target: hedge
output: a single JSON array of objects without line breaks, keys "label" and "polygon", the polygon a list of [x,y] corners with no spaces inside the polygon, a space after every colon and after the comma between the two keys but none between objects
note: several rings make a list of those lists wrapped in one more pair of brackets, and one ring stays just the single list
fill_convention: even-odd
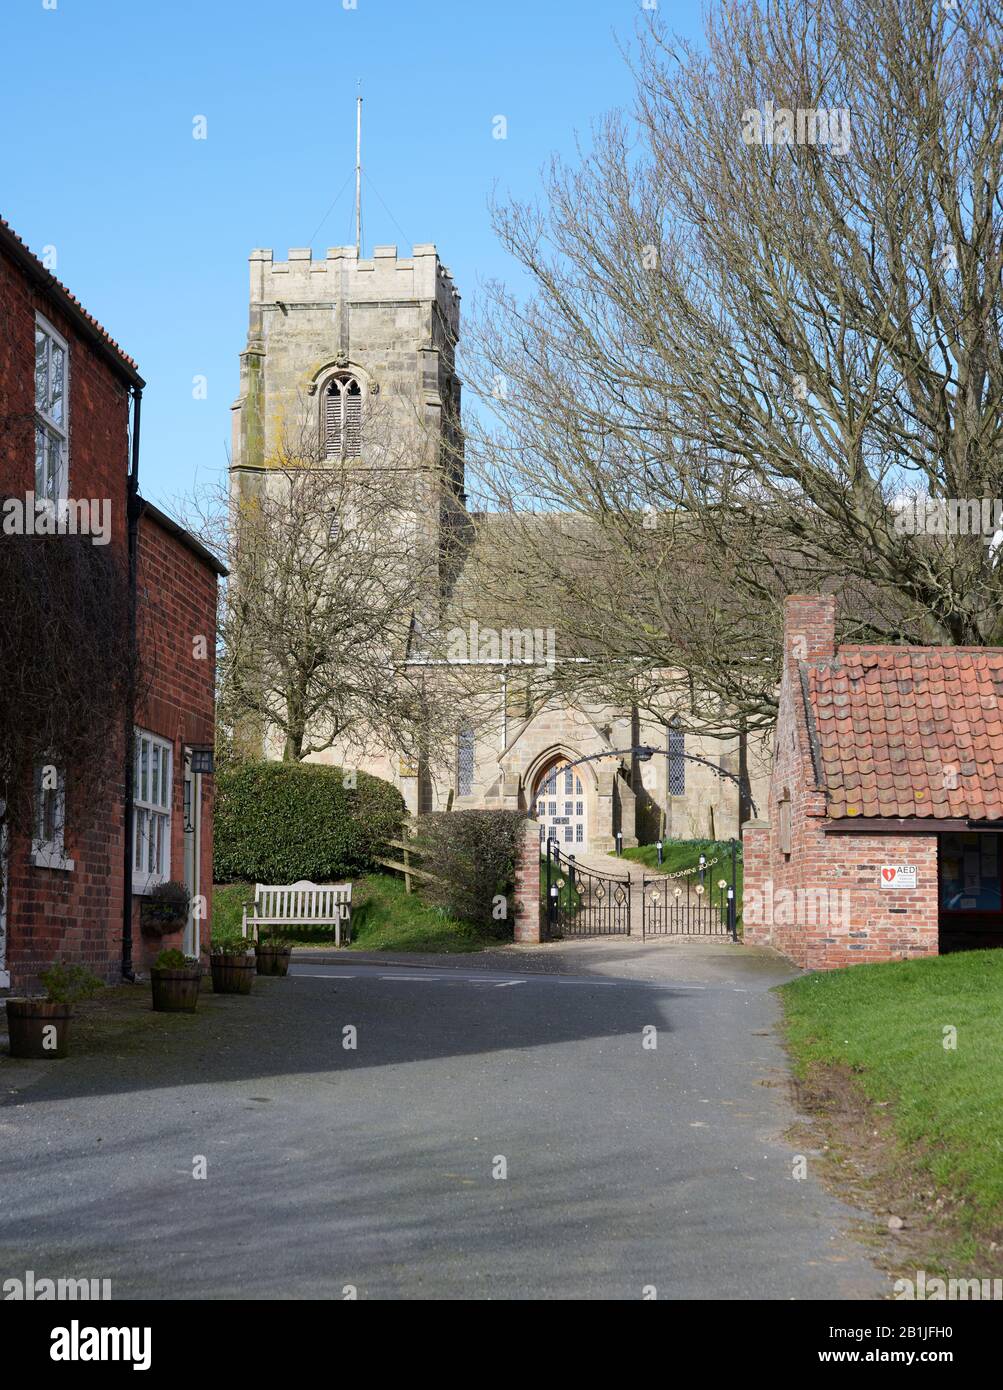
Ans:
[{"label": "hedge", "polygon": [[[467,810],[423,815],[417,822],[414,841],[421,853],[420,866],[441,881],[420,880],[422,897],[448,911],[453,916],[501,939],[513,937],[512,901],[516,860],[526,818],[523,811]],[[504,916],[498,916],[498,898],[503,898]]]},{"label": "hedge", "polygon": [[[321,883],[350,878],[375,867],[377,856],[385,854],[388,840],[400,837],[405,808],[400,792],[384,779],[327,765],[284,762],[241,763],[217,770],[214,833],[214,870],[218,882],[292,883],[303,878]],[[344,785],[354,778],[355,787]]]}]

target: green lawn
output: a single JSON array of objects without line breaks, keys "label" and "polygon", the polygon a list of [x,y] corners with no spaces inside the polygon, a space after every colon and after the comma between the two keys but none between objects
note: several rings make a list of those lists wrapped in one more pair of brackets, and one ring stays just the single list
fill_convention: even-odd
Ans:
[{"label": "green lawn", "polygon": [[[800,1074],[807,1075],[817,1063],[850,1068],[867,1098],[887,1103],[902,1147],[902,1159],[966,1202],[961,1223],[971,1235],[999,1230],[1003,1222],[1003,950],[989,950],[885,964],[865,965],[806,976],[781,987],[789,1045]],[[944,1048],[945,1029],[957,1029],[957,1049]]]},{"label": "green lawn", "polygon": [[[730,879],[731,841],[695,840],[664,840],[663,845],[663,864],[658,866],[656,845],[652,844],[625,849],[621,857],[642,864],[655,872],[671,873],[697,866],[701,852],[709,860],[717,858],[719,862],[714,868],[726,871],[720,875]],[[739,848],[739,872],[741,872],[741,852]]]},{"label": "green lawn", "polygon": [[[499,943],[498,939],[484,935],[469,923],[459,922],[440,909],[425,904],[416,893],[406,894],[402,880],[387,874],[373,874],[353,881],[352,928],[351,949],[367,951],[435,952],[450,953],[477,951]],[[214,886],[212,936],[214,940],[240,933],[242,903],[253,899],[254,885],[236,883]],[[332,932],[283,933],[284,938],[300,944],[333,944],[334,936]]]}]

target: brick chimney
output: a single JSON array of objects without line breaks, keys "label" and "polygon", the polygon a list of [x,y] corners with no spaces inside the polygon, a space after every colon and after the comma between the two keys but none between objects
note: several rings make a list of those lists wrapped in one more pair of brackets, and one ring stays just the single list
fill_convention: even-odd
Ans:
[{"label": "brick chimney", "polygon": [[784,605],[784,666],[793,661],[814,657],[829,658],[835,656],[835,598],[830,595],[793,595],[786,598]]}]

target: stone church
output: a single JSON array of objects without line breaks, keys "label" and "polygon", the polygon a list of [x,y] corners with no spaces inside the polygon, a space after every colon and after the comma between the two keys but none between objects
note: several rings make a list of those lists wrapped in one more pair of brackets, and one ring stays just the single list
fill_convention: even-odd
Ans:
[{"label": "stone church", "polygon": [[[427,662],[436,681],[457,678],[456,727],[449,755],[412,761],[381,745],[375,730],[361,757],[335,745],[320,760],[359,767],[398,785],[411,812],[469,808],[524,809],[572,853],[609,851],[619,831],[624,846],[651,842],[661,835],[677,839],[736,837],[750,809],[734,780],[715,771],[747,774],[751,755],[737,740],[719,741],[689,733],[669,708],[660,720],[631,708],[612,708],[572,697],[532,699],[526,668],[553,660],[552,637],[526,630],[470,632],[477,619],[460,629],[470,640],[431,658],[416,643],[408,658],[413,667]],[[240,390],[233,408],[231,495],[244,496],[261,486],[288,420],[295,414],[329,451],[348,459],[365,453],[366,416],[377,407],[395,431],[419,431],[432,440],[458,432],[461,406],[454,352],[460,336],[460,294],[432,244],[421,244],[402,257],[395,246],[377,246],[366,259],[353,247],[337,247],[315,260],[310,249],[291,249],[286,261],[276,261],[271,250],[254,250],[250,257],[249,339],[241,357]],[[450,559],[438,622],[449,623],[450,595],[463,588],[470,557],[500,517],[467,510],[461,447],[443,448],[416,492],[418,520]],[[467,715],[470,667],[476,666],[476,719]],[[657,756],[640,761],[631,753],[639,744],[653,747]],[[596,754],[605,755],[572,769],[567,764]],[[282,752],[265,741],[268,756]],[[753,797],[761,782],[752,772]]]}]

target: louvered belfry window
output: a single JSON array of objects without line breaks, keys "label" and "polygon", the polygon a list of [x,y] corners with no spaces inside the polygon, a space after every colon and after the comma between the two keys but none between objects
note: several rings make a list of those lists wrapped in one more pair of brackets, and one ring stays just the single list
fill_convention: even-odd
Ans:
[{"label": "louvered belfry window", "polygon": [[361,423],[362,393],[357,381],[352,380],[345,384],[343,392],[345,453],[350,457],[358,456],[361,452]]},{"label": "louvered belfry window", "polygon": [[324,424],[325,452],[328,457],[355,457],[361,454],[362,410],[362,393],[360,385],[354,378],[344,379],[335,378],[328,385],[324,398]]}]

